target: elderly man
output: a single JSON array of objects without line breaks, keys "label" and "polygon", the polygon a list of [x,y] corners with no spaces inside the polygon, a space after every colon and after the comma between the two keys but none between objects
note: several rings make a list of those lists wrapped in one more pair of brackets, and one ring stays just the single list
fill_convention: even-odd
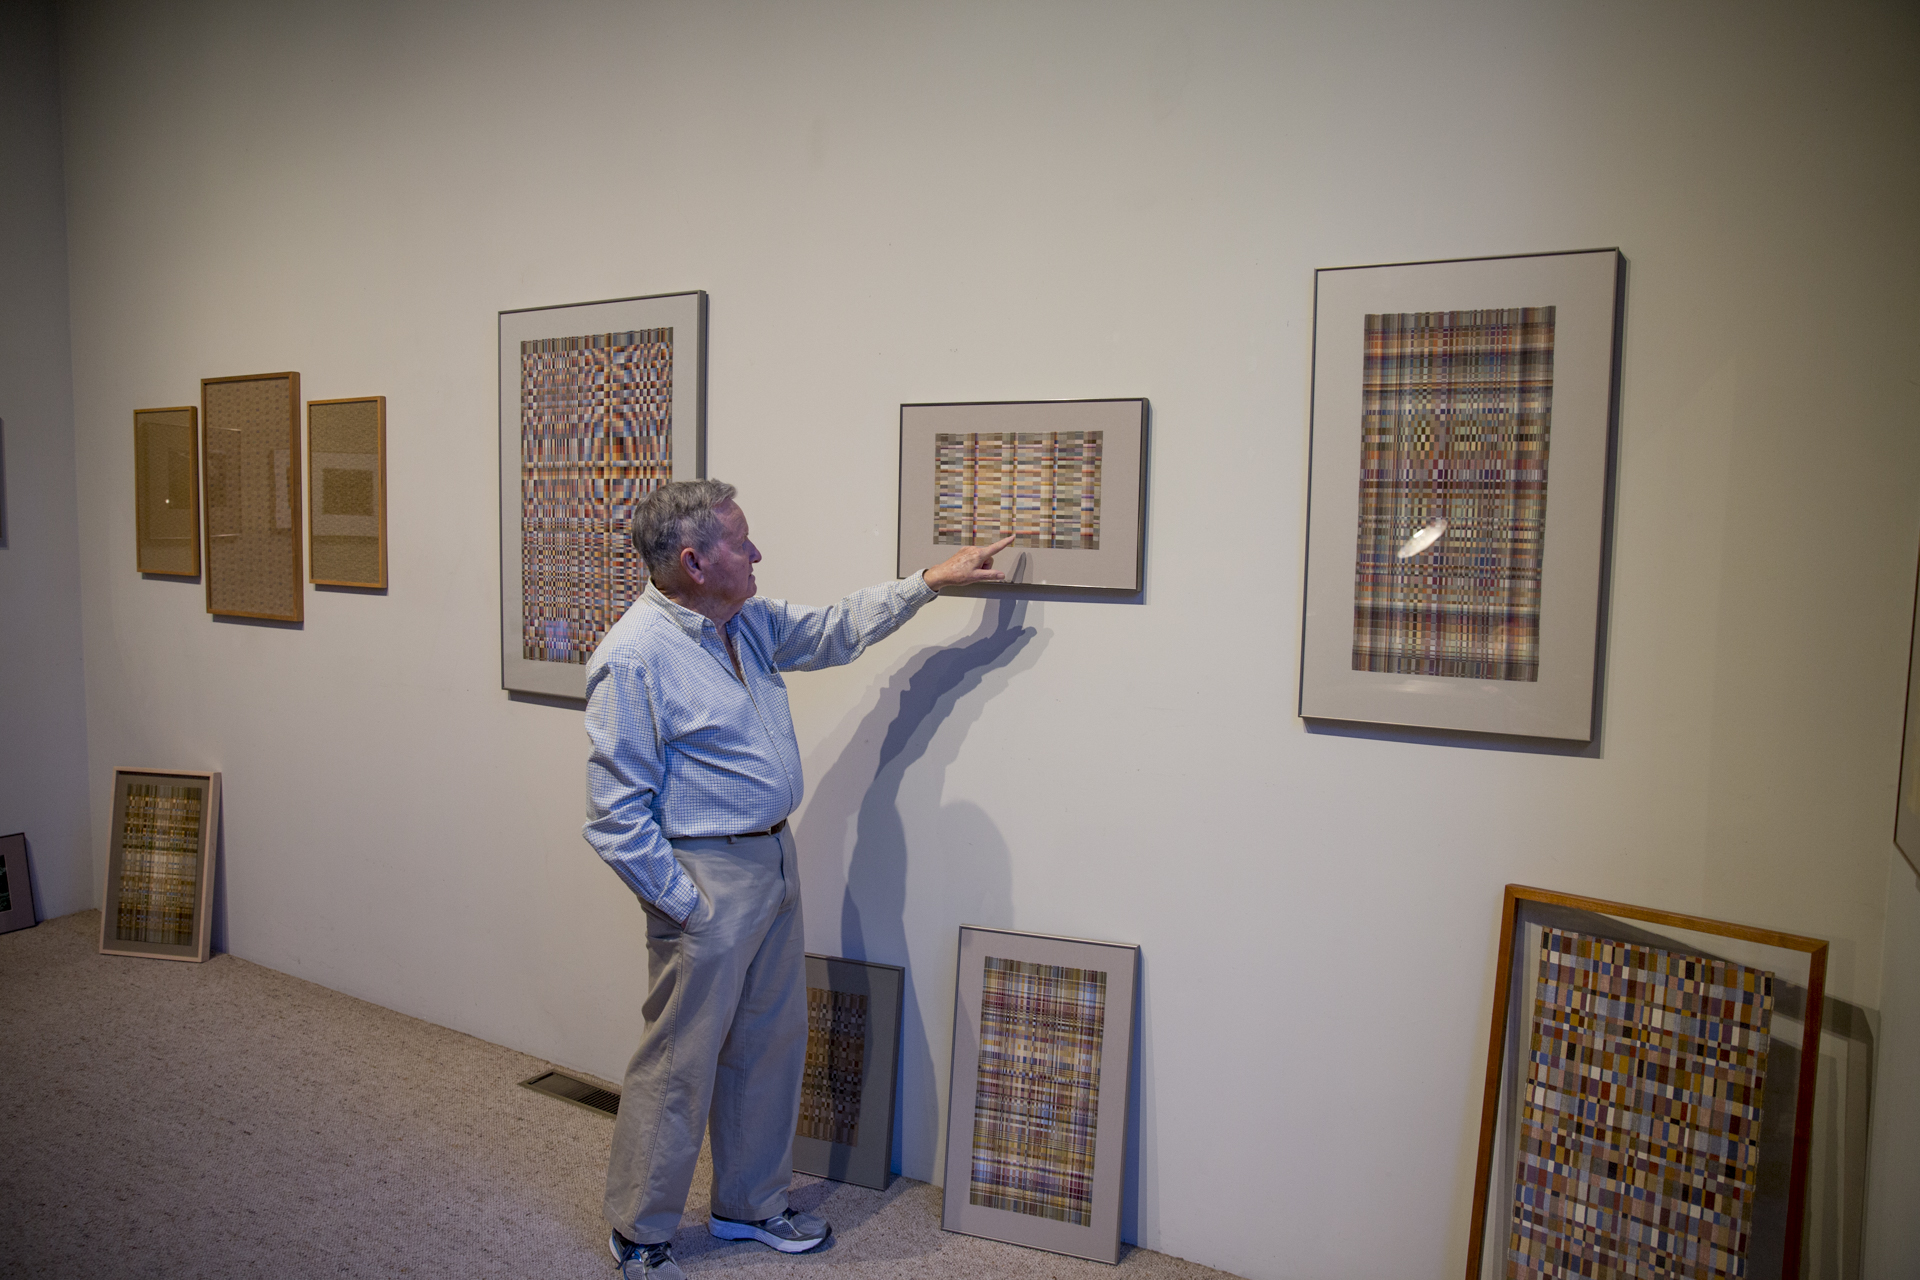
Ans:
[{"label": "elderly man", "polygon": [[816,1249],[832,1235],[825,1220],[789,1209],[787,1195],[808,1029],[796,850],[786,820],[804,794],[800,758],[781,672],[841,665],[895,630],[944,586],[1004,579],[991,558],[1012,541],[962,549],[941,565],[909,578],[861,590],[829,608],[811,609],[757,597],[753,565],[761,559],[731,485],[709,480],[666,484],[639,503],[631,533],[651,575],[644,593],[602,640],[588,663],[589,810],[584,836],[637,896],[647,916],[649,973],[643,1037],[628,1069],[613,1138],[605,1201],[612,1251],[624,1277],[685,1280],[670,1252],[706,1128],[710,1129],[714,1164],[709,1231],[721,1239],[753,1239],[790,1254]]}]

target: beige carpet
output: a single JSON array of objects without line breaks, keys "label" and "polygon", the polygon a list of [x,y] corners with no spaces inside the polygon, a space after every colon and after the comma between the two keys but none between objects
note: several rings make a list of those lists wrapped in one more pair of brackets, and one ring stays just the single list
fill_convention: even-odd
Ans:
[{"label": "beige carpet", "polygon": [[[97,955],[98,912],[83,912],[0,937],[0,1277],[231,1277],[392,1276],[609,1277],[611,1269],[599,1207],[612,1120],[517,1087],[549,1064],[225,955],[199,965]],[[938,1189],[901,1178],[886,1193],[797,1177],[793,1203],[833,1221],[837,1239],[822,1253],[789,1259],[755,1243],[722,1244],[705,1234],[705,1158],[675,1251],[692,1276],[849,1277],[1213,1277],[1221,1273],[1144,1250],[1127,1251],[1118,1269],[941,1232]]]}]

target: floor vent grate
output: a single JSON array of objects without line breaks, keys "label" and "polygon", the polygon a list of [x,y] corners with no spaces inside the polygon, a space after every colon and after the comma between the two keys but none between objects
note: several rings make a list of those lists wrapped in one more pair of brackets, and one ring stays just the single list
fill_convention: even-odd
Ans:
[{"label": "floor vent grate", "polygon": [[618,1093],[551,1069],[521,1083],[523,1087],[607,1115],[617,1115],[620,1098]]}]

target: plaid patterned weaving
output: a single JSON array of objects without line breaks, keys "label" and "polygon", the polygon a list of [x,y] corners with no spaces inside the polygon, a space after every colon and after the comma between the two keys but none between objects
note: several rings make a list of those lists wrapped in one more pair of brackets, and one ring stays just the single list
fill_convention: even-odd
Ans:
[{"label": "plaid patterned weaving", "polygon": [[200,827],[204,788],[131,782],[127,787],[122,833],[122,867],[116,905],[115,934],[116,940],[178,945],[193,943],[198,888]]},{"label": "plaid patterned weaving", "polygon": [[869,999],[865,994],[809,987],[807,991],[809,1030],[796,1135],[851,1146],[858,1146]]},{"label": "plaid patterned weaving", "polygon": [[936,433],[935,544],[986,545],[1012,533],[1017,547],[1098,550],[1102,431],[1033,433]]}]

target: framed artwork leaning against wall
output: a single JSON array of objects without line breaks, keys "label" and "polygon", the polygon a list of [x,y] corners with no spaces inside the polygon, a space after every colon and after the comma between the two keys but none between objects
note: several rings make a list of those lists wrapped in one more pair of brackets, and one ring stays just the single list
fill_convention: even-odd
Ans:
[{"label": "framed artwork leaning against wall", "polygon": [[0,836],[0,934],[31,927],[38,923],[34,902],[34,888],[28,844],[24,832]]},{"label": "framed artwork leaning against wall", "polygon": [[800,1113],[793,1145],[793,1170],[884,1191],[890,1181],[896,1099],[896,1086],[905,972],[898,966],[807,954],[806,965],[809,1034]]},{"label": "framed artwork leaning against wall", "polygon": [[203,962],[210,954],[214,872],[220,808],[221,774],[217,772],[135,769],[115,770],[109,857],[99,951],[107,954]]}]

